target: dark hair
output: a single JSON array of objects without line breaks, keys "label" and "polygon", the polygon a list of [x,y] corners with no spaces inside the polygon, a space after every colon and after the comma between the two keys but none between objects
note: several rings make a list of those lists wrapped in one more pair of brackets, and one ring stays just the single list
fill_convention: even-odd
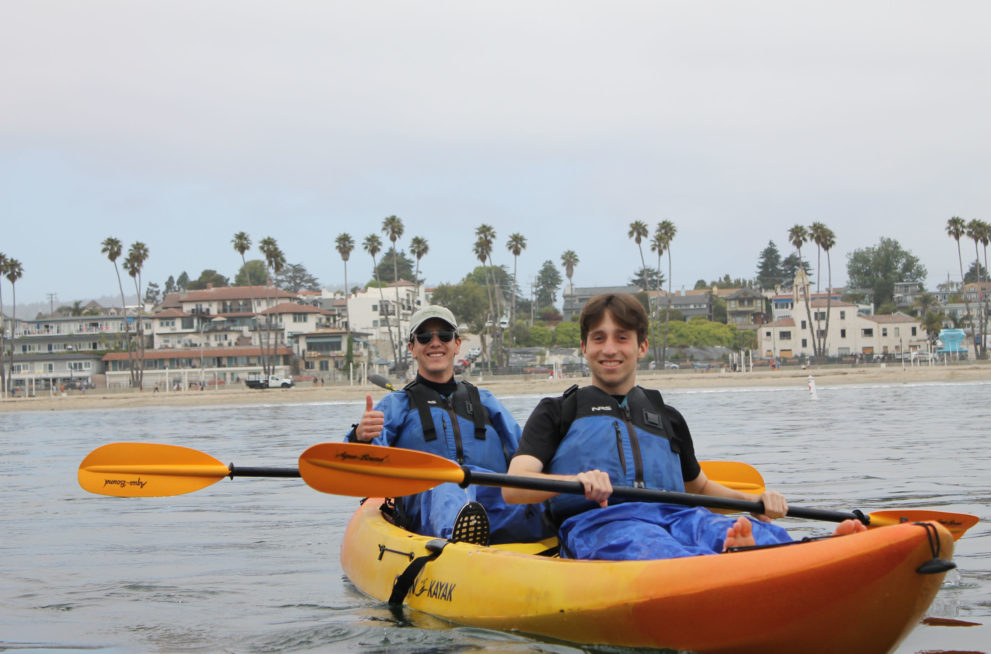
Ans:
[{"label": "dark hair", "polygon": [[584,306],[581,312],[579,321],[581,342],[586,344],[588,333],[604,319],[606,312],[610,314],[613,320],[622,327],[636,332],[638,345],[647,339],[648,319],[644,306],[631,294],[610,294],[595,295]]}]

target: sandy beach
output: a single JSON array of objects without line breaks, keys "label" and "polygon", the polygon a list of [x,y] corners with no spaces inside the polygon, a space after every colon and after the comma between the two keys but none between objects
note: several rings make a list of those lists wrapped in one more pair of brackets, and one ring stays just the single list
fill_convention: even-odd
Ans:
[{"label": "sandy beach", "polygon": [[[744,373],[714,369],[708,372],[686,370],[639,373],[638,380],[641,385],[667,390],[710,388],[757,387],[808,388],[810,374],[814,380],[817,389],[840,384],[896,384],[991,381],[991,362],[928,366],[874,365],[861,367],[835,366],[808,369],[788,368],[777,370],[760,369]],[[257,403],[299,403],[359,401],[369,394],[376,398],[386,391],[371,384],[365,385],[298,386],[290,389],[253,390],[242,387],[200,391],[170,392],[109,392],[98,389],[53,396],[41,391],[38,397],[0,400],[0,412],[21,411],[42,411],[127,408],[149,406],[235,405]],[[498,396],[521,395],[552,395],[560,393],[571,385],[587,383],[587,378],[577,377],[556,379],[530,376],[494,377],[476,376],[468,377],[471,382],[489,389]]]}]

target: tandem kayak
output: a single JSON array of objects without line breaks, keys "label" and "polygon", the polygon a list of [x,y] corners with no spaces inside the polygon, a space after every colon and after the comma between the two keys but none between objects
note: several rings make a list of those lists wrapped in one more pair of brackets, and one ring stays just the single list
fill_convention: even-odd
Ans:
[{"label": "tandem kayak", "polygon": [[813,653],[876,654],[893,651],[921,619],[952,565],[953,541],[948,530],[933,522],[897,524],[851,535],[716,555],[665,560],[611,562],[562,559],[552,555],[554,542],[490,546],[459,543],[417,535],[393,525],[382,513],[383,498],[365,500],[350,521],[343,540],[341,556],[343,570],[354,585],[367,596],[465,625],[532,634],[578,643],[674,649],[702,653]]}]

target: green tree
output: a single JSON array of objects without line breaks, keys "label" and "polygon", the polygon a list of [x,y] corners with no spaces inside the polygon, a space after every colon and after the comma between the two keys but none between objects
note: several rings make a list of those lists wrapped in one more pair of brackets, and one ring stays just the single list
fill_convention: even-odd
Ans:
[{"label": "green tree", "polygon": [[189,277],[187,273],[183,271],[176,280],[176,287],[178,291],[186,291],[189,283]]},{"label": "green tree", "polygon": [[554,329],[554,344],[559,347],[568,348],[575,348],[580,346],[580,328],[577,322],[560,322]]},{"label": "green tree", "polygon": [[773,290],[775,287],[783,282],[783,277],[781,255],[777,247],[773,241],[769,240],[767,247],[761,253],[758,262],[756,281],[759,287],[766,290]]},{"label": "green tree", "polygon": [[276,283],[277,287],[292,293],[298,293],[302,291],[320,291],[320,282],[314,275],[310,273],[302,263],[296,264],[286,264],[280,273],[276,276]]},{"label": "green tree", "polygon": [[527,347],[542,347],[547,348],[553,343],[553,333],[546,325],[536,324],[529,329]]},{"label": "green tree", "polygon": [[202,290],[211,286],[215,288],[225,287],[229,286],[229,282],[228,278],[222,275],[215,270],[211,269],[204,269],[196,280],[189,282],[187,286],[187,290]]},{"label": "green tree", "polygon": [[[397,255],[391,247],[381,258],[378,264],[375,278],[387,285],[388,284],[400,280],[405,280],[414,281],[414,261],[408,256],[404,250],[400,250]],[[398,277],[395,276],[398,271]]]},{"label": "green tree", "polygon": [[[641,268],[636,275],[629,280],[630,284],[644,290],[657,287],[664,283],[664,279],[663,275],[658,269],[650,268]],[[702,282],[704,288],[708,287],[706,283]]]},{"label": "green tree", "polygon": [[869,289],[874,306],[878,307],[887,302],[893,302],[894,283],[899,282],[924,282],[927,274],[926,269],[913,254],[903,249],[897,241],[890,238],[882,237],[876,246],[854,250],[848,256],[847,269],[850,286]]},{"label": "green tree", "polygon": [[802,269],[808,278],[812,279],[812,272],[808,262],[803,261],[796,253],[792,253],[782,259],[781,266],[781,273],[782,283],[792,283],[798,270]]},{"label": "green tree", "polygon": [[154,306],[160,303],[162,297],[159,285],[155,282],[151,282],[147,285],[143,303]]},{"label": "green tree", "polygon": [[510,317],[510,324],[514,325],[516,321],[516,299],[519,292],[517,272],[518,257],[526,249],[527,243],[526,239],[521,233],[512,233],[506,244],[507,249],[512,253],[514,260],[512,287],[512,295]]},{"label": "green tree", "polygon": [[964,284],[976,284],[987,277],[987,269],[982,265],[980,261],[976,260],[971,263],[964,275]]},{"label": "green tree", "polygon": [[[267,285],[268,273],[265,262],[259,259],[253,259],[245,262],[243,266],[239,269],[234,279],[234,286],[247,286],[251,287],[256,286],[263,286]],[[252,306],[252,311],[254,311],[254,306],[253,289],[249,294]]]},{"label": "green tree", "polygon": [[167,279],[164,286],[163,290],[163,294],[166,295],[176,292],[178,290],[176,284],[175,278],[171,274]]},{"label": "green tree", "polygon": [[556,293],[561,284],[561,276],[557,269],[551,261],[547,260],[543,264],[538,273],[536,281],[536,300],[538,307],[556,304]]},{"label": "green tree", "polygon": [[431,299],[432,303],[444,306],[451,310],[460,326],[465,327],[472,332],[481,334],[484,330],[487,300],[485,291],[482,285],[472,280],[467,279],[457,284],[443,284],[436,287],[433,292]]}]

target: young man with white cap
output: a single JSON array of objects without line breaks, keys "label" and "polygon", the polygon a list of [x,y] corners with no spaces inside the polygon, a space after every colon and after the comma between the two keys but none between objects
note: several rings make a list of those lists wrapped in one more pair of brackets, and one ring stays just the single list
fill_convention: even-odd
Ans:
[{"label": "young man with white cap", "polygon": [[[521,429],[510,413],[490,392],[454,378],[454,362],[460,351],[461,341],[455,316],[446,307],[429,305],[412,315],[407,348],[418,365],[417,378],[401,390],[387,395],[375,407],[370,395],[366,397],[366,407],[360,421],[347,436],[348,440],[413,449],[437,454],[473,469],[505,473],[519,442]],[[420,534],[451,538],[457,516],[467,504],[478,501],[487,512],[492,543],[537,540],[548,534],[539,506],[506,504],[498,488],[471,486],[463,488],[448,482],[421,494],[397,500],[397,508],[408,528]]]}]

